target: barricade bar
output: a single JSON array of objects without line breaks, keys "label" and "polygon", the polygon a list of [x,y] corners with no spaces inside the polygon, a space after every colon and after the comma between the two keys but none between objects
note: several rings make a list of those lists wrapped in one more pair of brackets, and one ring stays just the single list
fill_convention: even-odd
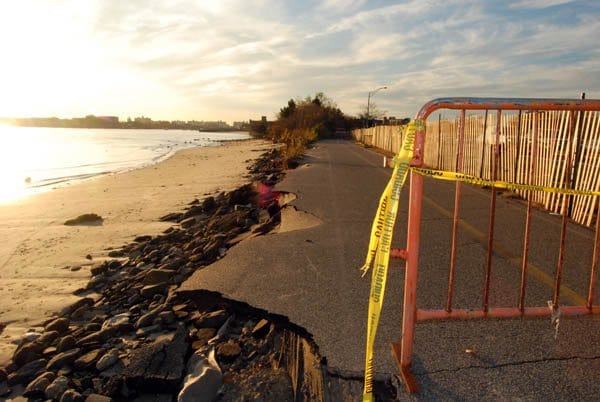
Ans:
[{"label": "barricade bar", "polygon": [[[548,307],[526,307],[522,310],[517,307],[500,307],[498,308],[490,308],[486,311],[483,309],[474,310],[468,309],[455,309],[450,312],[442,309],[438,310],[429,310],[417,309],[417,321],[439,320],[460,319],[493,318],[507,318],[530,317],[547,317],[552,315],[552,310]],[[591,309],[586,306],[561,306],[559,309],[561,316],[572,316],[596,314],[600,313],[600,306],[593,306]]]},{"label": "barricade bar", "polygon": [[425,104],[418,113],[416,118],[424,120],[434,111],[439,109],[466,110],[524,110],[537,111],[551,110],[560,111],[564,110],[579,111],[600,111],[600,100],[562,99],[536,98],[501,98],[451,97],[449,98],[441,98],[435,99]]}]

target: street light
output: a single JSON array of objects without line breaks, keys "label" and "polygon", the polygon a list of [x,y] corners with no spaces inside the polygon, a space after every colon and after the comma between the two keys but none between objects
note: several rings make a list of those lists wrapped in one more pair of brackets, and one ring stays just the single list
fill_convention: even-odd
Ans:
[{"label": "street light", "polygon": [[368,92],[367,114],[367,129],[370,125],[370,102],[371,96],[375,94],[377,92],[384,89],[387,89],[387,86],[382,86],[372,91]]}]

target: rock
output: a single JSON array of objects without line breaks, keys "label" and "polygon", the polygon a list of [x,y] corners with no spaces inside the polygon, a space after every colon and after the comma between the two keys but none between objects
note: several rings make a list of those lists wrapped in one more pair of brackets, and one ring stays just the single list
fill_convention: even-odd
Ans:
[{"label": "rock", "polygon": [[139,338],[147,337],[149,335],[155,332],[159,332],[162,328],[160,324],[155,324],[153,325],[152,325],[140,328],[136,331],[136,336]]},{"label": "rock", "polygon": [[122,250],[111,250],[108,254],[109,257],[114,258],[122,257],[124,255],[124,251]]},{"label": "rock", "polygon": [[55,378],[55,374],[51,372],[45,372],[34,380],[28,384],[23,394],[26,398],[41,398],[45,396],[45,390],[51,383]]},{"label": "rock", "polygon": [[232,362],[241,354],[241,348],[239,343],[230,340],[226,343],[220,344],[217,348],[217,355],[219,360],[227,363]]},{"label": "rock", "polygon": [[103,371],[107,369],[115,364],[119,361],[119,355],[117,350],[116,349],[112,349],[98,360],[96,364],[96,369],[99,371]]},{"label": "rock", "polygon": [[177,397],[177,402],[212,402],[215,398],[222,384],[223,376],[221,371],[215,359],[215,354],[213,349],[209,354],[208,358],[204,358],[196,354],[192,355],[187,364],[187,374],[184,380],[183,386]]},{"label": "rock", "polygon": [[90,271],[92,276],[95,276],[103,274],[108,271],[109,267],[106,263],[102,262],[102,263],[95,264],[91,267]]},{"label": "rock", "polygon": [[60,397],[60,402],[84,402],[85,398],[78,392],[77,391],[72,389],[69,389],[63,393],[61,399]]},{"label": "rock", "polygon": [[101,330],[102,326],[100,323],[94,321],[87,324],[83,327],[85,332],[95,332]]},{"label": "rock", "polygon": [[42,351],[42,355],[45,357],[48,357],[53,355],[57,353],[57,347],[51,346],[46,348]]},{"label": "rock", "polygon": [[49,361],[46,366],[47,370],[57,370],[68,364],[73,363],[80,353],[82,349],[76,348],[58,354]]},{"label": "rock", "polygon": [[104,343],[106,340],[114,335],[116,331],[114,327],[109,327],[100,330],[84,337],[78,340],[76,343],[79,346],[96,343]]},{"label": "rock", "polygon": [[265,336],[269,331],[270,327],[270,323],[269,321],[265,319],[261,319],[254,327],[252,331],[252,335],[256,338],[261,338]]},{"label": "rock", "polygon": [[[76,310],[72,312],[70,316],[72,320],[77,321],[82,321],[90,318],[91,310],[91,306],[87,305],[83,305]],[[90,283],[92,283],[91,280]]]},{"label": "rock", "polygon": [[111,402],[114,400],[110,397],[98,394],[93,393],[86,397],[85,402]]},{"label": "rock", "polygon": [[67,318],[62,317],[54,320],[45,326],[45,331],[56,331],[60,334],[63,334],[68,330],[70,322]]},{"label": "rock", "polygon": [[209,340],[213,338],[216,334],[216,330],[213,328],[201,328],[196,332],[195,337],[197,340],[193,343],[193,347],[194,349],[198,349],[203,346],[207,344]]},{"label": "rock", "polygon": [[219,254],[219,250],[222,246],[224,243],[224,238],[220,237],[215,237],[204,247],[203,252],[204,258],[205,260],[210,261],[217,257]]},{"label": "rock", "polygon": [[155,295],[158,294],[165,293],[168,287],[168,283],[158,283],[160,284],[150,285],[145,286],[141,289],[140,293],[143,297],[147,298],[151,298]]},{"label": "rock", "polygon": [[41,357],[41,353],[44,348],[43,346],[35,342],[27,343],[20,346],[16,351],[13,356],[13,361],[16,365],[20,367],[28,363]]},{"label": "rock", "polygon": [[218,310],[213,312],[202,315],[195,321],[194,325],[198,328],[218,328],[222,326],[225,322],[229,316],[226,310]]},{"label": "rock", "polygon": [[4,368],[0,368],[0,382],[6,381],[7,379],[7,374],[5,369]]},{"label": "rock", "polygon": [[94,213],[90,213],[81,215],[76,218],[65,221],[64,225],[70,226],[79,225],[97,225],[102,224],[104,218]]},{"label": "rock", "polygon": [[72,314],[73,312],[86,305],[91,307],[94,303],[94,299],[90,298],[91,297],[87,297],[85,298],[79,299],[79,300],[69,306],[65,307],[60,313],[61,316],[67,316]]},{"label": "rock", "polygon": [[182,220],[180,223],[181,227],[185,229],[189,228],[195,225],[197,222],[196,218],[193,216]]},{"label": "rock", "polygon": [[171,213],[166,215],[165,215],[160,218],[160,221],[164,221],[177,222],[182,218],[183,214],[181,213]]},{"label": "rock", "polygon": [[211,213],[215,208],[216,210],[217,204],[214,197],[210,196],[203,200],[202,205],[202,210],[207,213]]},{"label": "rock", "polygon": [[0,381],[0,397],[5,397],[11,394],[12,392],[11,388],[9,388],[7,383],[5,382],[7,381]]},{"label": "rock", "polygon": [[92,254],[87,254],[85,257],[86,259],[91,260],[94,258],[90,255]]},{"label": "rock", "polygon": [[159,317],[162,321],[164,323],[167,325],[174,323],[175,319],[175,316],[173,312],[171,311],[164,311],[160,313],[159,312],[158,319]]},{"label": "rock", "polygon": [[28,342],[32,342],[38,339],[41,335],[40,333],[29,330],[31,331],[26,332],[21,339],[21,342],[25,343]]},{"label": "rock", "polygon": [[63,352],[67,350],[73,349],[76,345],[76,342],[74,337],[70,335],[67,335],[61,339],[57,346],[57,352]]},{"label": "rock", "polygon": [[131,315],[131,313],[127,312],[119,314],[118,314],[104,321],[101,327],[102,329],[111,328],[119,328],[126,324],[129,324]]},{"label": "rock", "polygon": [[[135,237],[134,242],[140,243],[145,242],[146,242],[152,239],[152,236],[146,235],[141,235],[143,236],[139,236]],[[162,221],[162,218],[161,219]]]},{"label": "rock", "polygon": [[150,269],[146,274],[143,280],[143,285],[154,285],[168,282],[171,276],[173,276],[177,271],[162,269]]},{"label": "rock", "polygon": [[45,395],[48,399],[52,399],[59,400],[68,388],[69,381],[67,377],[63,376],[57,376],[52,382],[45,390]]},{"label": "rock", "polygon": [[107,282],[107,278],[103,276],[94,276],[88,283],[86,286],[87,291],[88,290],[100,290]]},{"label": "rock", "polygon": [[27,363],[16,371],[8,375],[7,381],[9,385],[14,385],[27,382],[33,379],[37,375],[44,371],[48,361],[46,359],[40,358]]},{"label": "rock", "polygon": [[176,392],[179,388],[184,369],[184,358],[188,348],[187,339],[187,331],[184,326],[180,325],[174,334],[159,336],[153,343],[147,344],[135,349],[131,353],[129,362],[124,373],[126,383],[129,388],[136,389],[139,393],[164,392]]},{"label": "rock", "polygon": [[78,358],[74,361],[73,366],[76,370],[84,370],[94,366],[96,362],[100,357],[102,353],[102,349],[96,349],[89,352]]},{"label": "rock", "polygon": [[163,305],[159,305],[140,317],[137,321],[135,325],[135,328],[139,328],[151,325],[158,316],[164,309],[166,307]]},{"label": "rock", "polygon": [[51,345],[53,341],[57,339],[59,336],[59,332],[57,331],[51,331],[47,332],[43,332],[45,333],[35,342],[45,348]]}]

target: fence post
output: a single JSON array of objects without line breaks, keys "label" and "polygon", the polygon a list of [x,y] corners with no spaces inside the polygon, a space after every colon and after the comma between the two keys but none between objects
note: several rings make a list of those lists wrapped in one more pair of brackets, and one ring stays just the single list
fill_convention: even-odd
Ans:
[{"label": "fence post", "polygon": [[[578,113],[578,123],[577,125],[578,129],[573,137],[577,139],[577,147],[573,164],[573,169],[571,175],[571,183],[573,188],[576,188],[578,177],[578,170],[581,158],[582,150],[583,146],[583,142],[581,137],[583,132],[582,126],[583,124],[584,112],[580,111]],[[573,206],[574,202],[570,202],[568,215],[572,217]],[[581,99],[585,101],[585,92],[581,92]]]}]

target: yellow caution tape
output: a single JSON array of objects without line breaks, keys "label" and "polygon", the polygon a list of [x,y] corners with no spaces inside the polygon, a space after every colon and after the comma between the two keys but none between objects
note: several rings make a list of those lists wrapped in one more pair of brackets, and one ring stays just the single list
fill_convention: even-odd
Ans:
[{"label": "yellow caution tape", "polygon": [[365,376],[363,394],[363,401],[373,401],[373,352],[377,328],[383,303],[393,231],[398,209],[400,193],[410,167],[410,160],[412,159],[415,134],[416,130],[423,130],[423,120],[414,120],[407,127],[399,154],[394,159],[394,170],[392,176],[381,197],[378,209],[374,219],[368,253],[365,264],[362,268],[363,274],[367,272],[373,260],[373,266],[368,314],[365,365]]},{"label": "yellow caution tape", "polygon": [[424,168],[411,167],[410,169],[421,175],[443,180],[454,181],[459,181],[480,186],[487,186],[514,191],[540,191],[550,193],[555,193],[571,195],[594,196],[600,196],[600,191],[593,191],[561,188],[536,185],[521,184],[489,180],[467,174]]}]

